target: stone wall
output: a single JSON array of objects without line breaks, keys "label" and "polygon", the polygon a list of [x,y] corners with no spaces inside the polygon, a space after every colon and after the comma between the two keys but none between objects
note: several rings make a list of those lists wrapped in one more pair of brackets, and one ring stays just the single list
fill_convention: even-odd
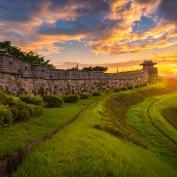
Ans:
[{"label": "stone wall", "polygon": [[142,70],[118,73],[112,73],[92,72],[70,71],[63,70],[57,69],[51,69],[45,66],[31,64],[8,56],[0,55],[0,87],[9,91],[15,94],[19,94],[23,92],[38,94],[49,93],[62,94],[60,95],[72,93],[90,92],[105,89],[103,90],[108,90],[116,88],[125,87],[131,87],[140,86],[145,84],[149,81],[149,76],[148,72]]}]

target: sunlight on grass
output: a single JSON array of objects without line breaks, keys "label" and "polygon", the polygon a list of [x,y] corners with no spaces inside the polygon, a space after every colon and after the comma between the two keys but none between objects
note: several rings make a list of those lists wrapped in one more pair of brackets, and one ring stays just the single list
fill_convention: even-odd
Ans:
[{"label": "sunlight on grass", "polygon": [[88,104],[92,102],[95,98],[90,98],[87,100],[79,100],[79,102],[74,104],[65,104],[63,107],[59,108],[45,108],[44,113],[42,116],[35,118],[31,119],[31,120],[19,123],[16,124],[7,128],[0,128],[0,155],[4,155],[9,153],[20,148],[24,147],[29,141],[30,140],[35,137],[38,137],[47,133],[53,129],[63,124],[68,120],[73,118],[83,107],[87,107]]},{"label": "sunlight on grass", "polygon": [[[122,114],[129,124],[138,134],[149,147],[145,148],[131,143],[132,142],[121,137],[112,135],[104,131],[95,128],[95,125],[102,124],[105,118],[102,114],[103,109],[103,105],[109,97],[103,96],[99,98],[95,104],[91,106],[80,115],[78,119],[52,138],[41,145],[27,157],[23,165],[13,175],[13,177],[40,177],[38,176],[47,177],[158,177],[172,177],[177,175],[176,166],[176,158],[172,149],[173,147],[171,143],[152,126],[149,120],[146,116],[146,108],[154,98],[145,99],[149,96],[160,93],[162,93],[158,91],[152,94],[156,89],[148,90],[147,88],[143,88],[138,91],[146,93],[143,100],[140,100],[140,103],[134,105],[127,110],[127,114]],[[112,93],[111,95],[115,96],[121,94],[125,96],[129,95],[129,99],[133,99],[130,95],[136,93],[136,89],[135,91],[126,91],[122,93]],[[156,85],[152,88],[158,88]],[[112,105],[116,108],[117,105]]]}]

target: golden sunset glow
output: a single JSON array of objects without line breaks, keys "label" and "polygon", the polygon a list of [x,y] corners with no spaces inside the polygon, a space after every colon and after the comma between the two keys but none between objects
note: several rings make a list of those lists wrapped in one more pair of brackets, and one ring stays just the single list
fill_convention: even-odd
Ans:
[{"label": "golden sunset glow", "polygon": [[[111,72],[116,71],[118,63],[137,60],[141,61],[145,59],[151,59],[158,62],[160,72],[165,73],[176,73],[177,29],[176,13],[177,4],[175,0],[168,1],[164,0],[105,0],[86,0],[82,1],[78,0],[71,0],[51,1],[47,0],[34,2],[31,0],[25,6],[21,0],[17,6],[14,2],[0,1],[0,41],[8,40],[25,50],[33,50],[44,56],[57,66],[67,68],[78,63],[82,66],[99,64],[100,65],[111,65],[108,70]],[[125,70],[135,67],[133,62],[131,66],[120,67],[119,70]]]}]

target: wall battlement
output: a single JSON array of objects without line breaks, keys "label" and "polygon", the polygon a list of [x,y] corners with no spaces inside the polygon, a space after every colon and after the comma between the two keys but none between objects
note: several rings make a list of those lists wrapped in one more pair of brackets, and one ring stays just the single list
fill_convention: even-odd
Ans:
[{"label": "wall battlement", "polygon": [[75,70],[70,71],[72,70],[51,69],[45,66],[37,64],[33,64],[16,59],[10,56],[4,55],[0,55],[0,87],[6,89],[15,94],[20,94],[18,93],[24,92],[36,94],[50,93],[59,94],[65,94],[74,93],[89,92],[94,91],[102,89],[106,90],[123,87],[133,87],[143,85],[148,82],[149,78],[149,73],[145,70],[132,71],[117,73],[90,72],[79,71]]}]

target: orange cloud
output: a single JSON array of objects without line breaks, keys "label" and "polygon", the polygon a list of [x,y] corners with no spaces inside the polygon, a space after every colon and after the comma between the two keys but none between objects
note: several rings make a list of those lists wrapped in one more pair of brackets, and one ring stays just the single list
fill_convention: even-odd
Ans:
[{"label": "orange cloud", "polygon": [[[39,34],[39,29],[40,25],[47,23],[47,24],[54,25],[57,20],[60,19],[71,22],[83,15],[87,15],[87,11],[82,14],[78,14],[78,9],[91,8],[89,2],[73,3],[75,1],[69,1],[68,5],[50,9],[52,1],[47,1],[41,5],[40,10],[35,12],[32,18],[27,23],[15,22],[0,22],[0,40],[8,40],[15,41],[15,44],[19,45],[25,50],[34,50],[39,52],[43,55],[53,55],[62,53],[62,48],[54,46],[54,43],[59,41],[62,42],[66,42],[72,40],[76,40],[87,39],[89,47],[92,47],[93,51],[97,54],[103,53],[109,55],[113,54],[132,53],[154,49],[159,48],[165,48],[177,44],[177,31],[176,24],[172,23],[167,23],[164,19],[159,19],[152,13],[157,10],[159,3],[160,5],[161,0],[155,0],[150,3],[140,3],[136,0],[126,1],[128,0],[115,0],[111,1],[109,13],[105,15],[103,20],[107,19],[116,21],[112,25],[108,26],[97,31],[92,31],[88,33],[81,32],[74,35],[72,34],[50,34]],[[136,21],[141,21],[142,14],[143,15],[153,19],[156,25],[140,34],[132,30],[132,24]]]}]

